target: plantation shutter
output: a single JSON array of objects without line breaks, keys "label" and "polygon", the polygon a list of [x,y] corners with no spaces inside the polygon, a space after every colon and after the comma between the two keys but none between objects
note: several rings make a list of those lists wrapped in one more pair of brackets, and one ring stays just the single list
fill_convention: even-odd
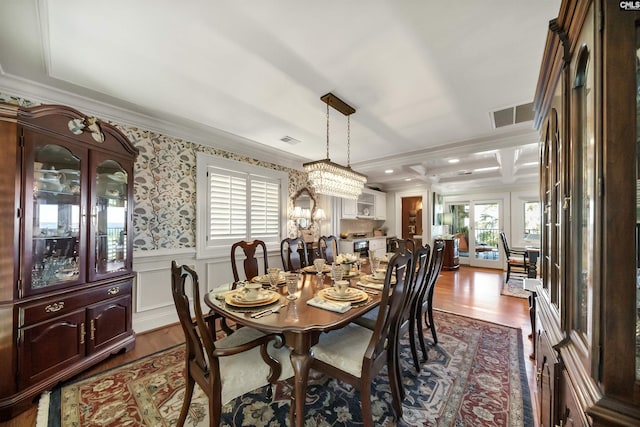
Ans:
[{"label": "plantation shutter", "polygon": [[250,221],[250,234],[252,239],[258,239],[266,241],[279,241],[279,236],[280,186],[278,181],[262,177],[251,176],[250,181],[251,194]]},{"label": "plantation shutter", "polygon": [[245,174],[217,168],[209,168],[209,210],[210,214],[209,235],[209,240],[241,240],[246,238],[247,234],[247,178]]}]

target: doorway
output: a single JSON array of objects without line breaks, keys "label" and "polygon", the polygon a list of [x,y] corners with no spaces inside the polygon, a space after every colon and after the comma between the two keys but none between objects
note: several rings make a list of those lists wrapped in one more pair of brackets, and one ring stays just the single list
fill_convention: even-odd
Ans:
[{"label": "doorway", "polygon": [[422,211],[423,207],[422,202],[422,196],[417,196],[413,197],[402,197],[402,208],[401,233],[402,239],[410,239],[414,241],[417,247],[422,246],[423,233],[422,222]]},{"label": "doorway", "polygon": [[444,223],[449,229],[449,233],[459,239],[459,254],[461,263],[477,267],[502,268],[503,261],[499,246],[499,233],[502,228],[503,202],[500,198],[491,200],[474,200],[445,202]]}]

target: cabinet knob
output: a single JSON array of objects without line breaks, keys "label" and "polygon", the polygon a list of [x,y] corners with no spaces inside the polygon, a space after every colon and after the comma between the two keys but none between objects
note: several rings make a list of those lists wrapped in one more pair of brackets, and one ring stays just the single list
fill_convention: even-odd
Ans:
[{"label": "cabinet knob", "polygon": [[60,301],[62,302],[58,302],[51,304],[47,305],[45,308],[45,312],[50,313],[56,312],[64,308],[65,303],[63,302],[65,301]]},{"label": "cabinet knob", "polygon": [[107,293],[110,295],[115,295],[119,293],[119,287],[112,287],[107,290]]}]

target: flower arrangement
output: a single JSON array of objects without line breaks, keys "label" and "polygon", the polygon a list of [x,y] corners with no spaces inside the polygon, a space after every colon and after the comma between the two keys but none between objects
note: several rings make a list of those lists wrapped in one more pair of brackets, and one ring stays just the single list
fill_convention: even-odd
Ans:
[{"label": "flower arrangement", "polygon": [[347,264],[354,263],[358,260],[358,256],[354,254],[350,253],[341,253],[336,257],[335,262],[339,264]]}]

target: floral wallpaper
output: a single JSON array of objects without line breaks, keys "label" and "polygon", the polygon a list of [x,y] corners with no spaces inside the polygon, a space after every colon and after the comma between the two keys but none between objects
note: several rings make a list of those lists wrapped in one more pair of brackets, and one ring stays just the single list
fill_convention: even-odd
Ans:
[{"label": "floral wallpaper", "polygon": [[[134,170],[134,189],[133,244],[134,250],[146,251],[164,249],[195,248],[196,244],[196,153],[201,152],[289,173],[288,196],[287,234],[290,238],[298,235],[298,228],[289,215],[293,210],[292,196],[301,188],[308,186],[306,173],[274,164],[176,138],[133,127],[111,123],[121,130],[139,151]],[[0,101],[27,107],[39,105],[23,98],[0,93]],[[317,226],[313,230],[316,240],[319,236]]]}]

